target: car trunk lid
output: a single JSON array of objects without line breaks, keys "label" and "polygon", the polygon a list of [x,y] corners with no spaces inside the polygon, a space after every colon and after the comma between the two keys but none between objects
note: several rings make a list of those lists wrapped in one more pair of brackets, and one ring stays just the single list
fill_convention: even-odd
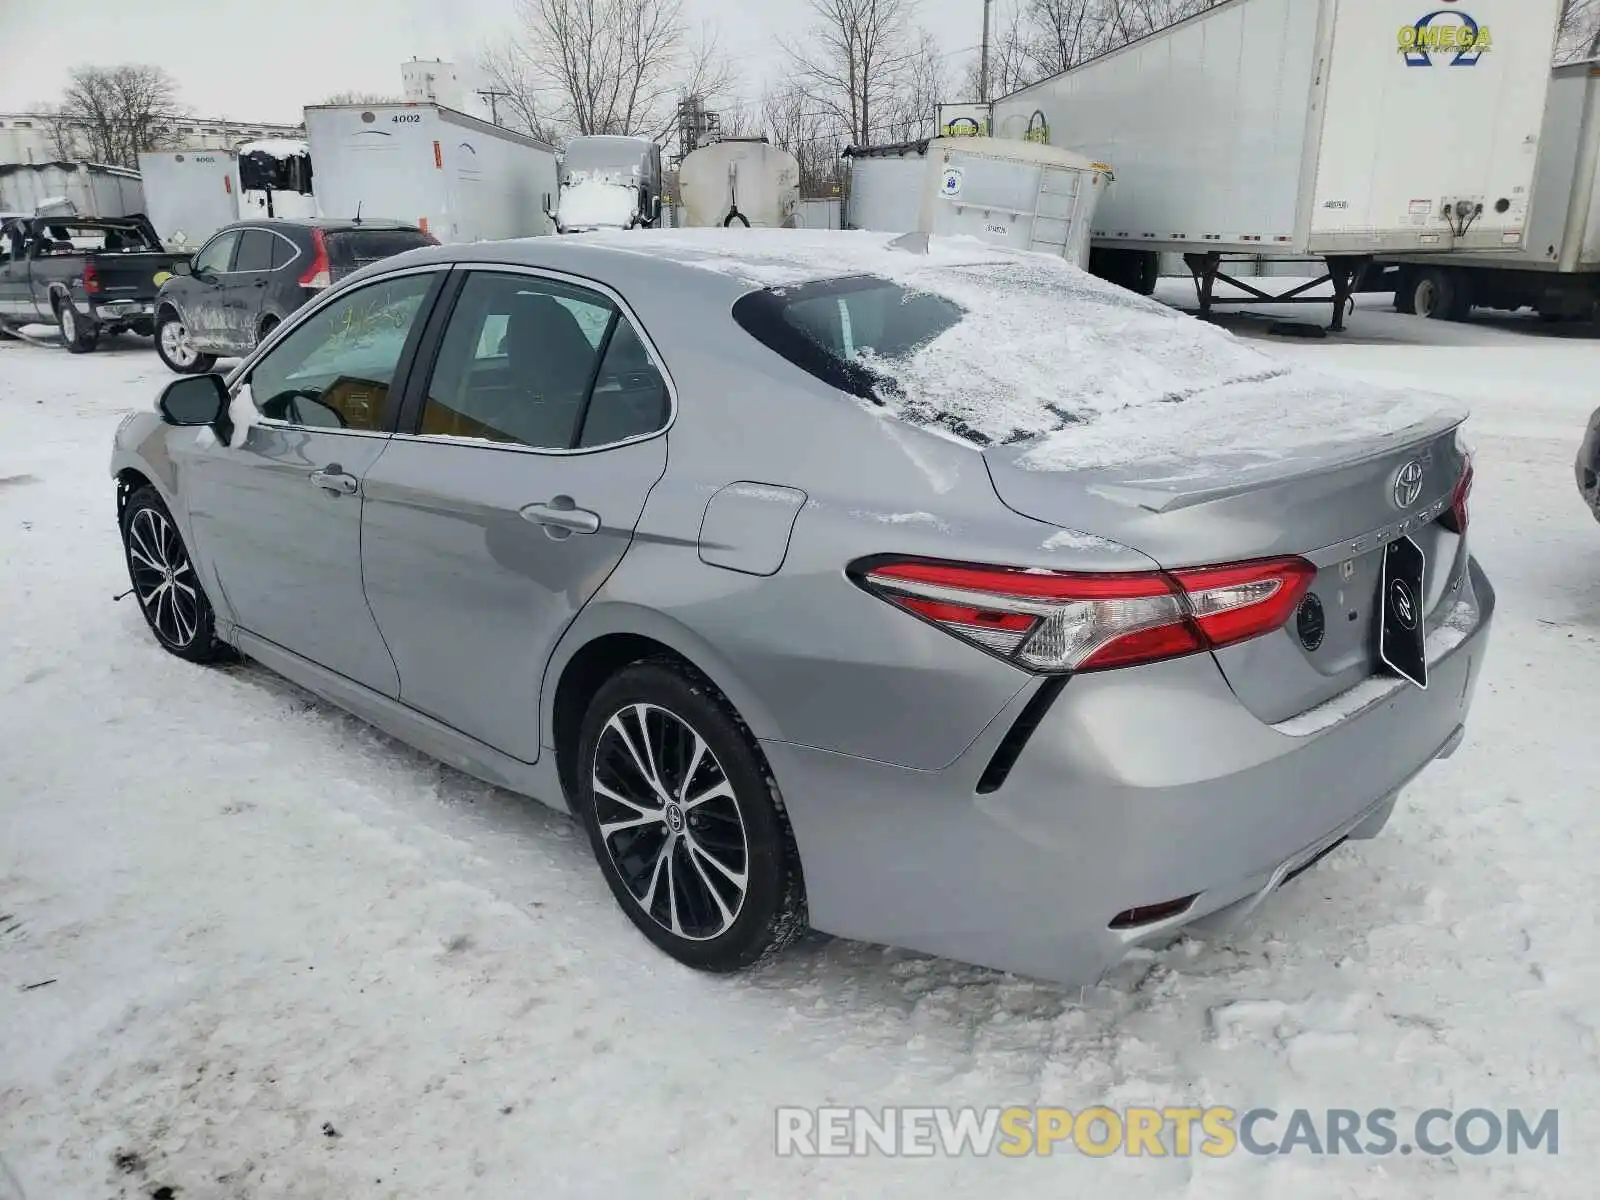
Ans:
[{"label": "car trunk lid", "polygon": [[984,454],[996,492],[1007,506],[1027,517],[1068,527],[1085,528],[1144,553],[1168,570],[1290,555],[1308,558],[1318,571],[1300,615],[1274,634],[1219,651],[1216,660],[1243,703],[1262,720],[1278,723],[1338,696],[1380,669],[1377,638],[1384,553],[1392,541],[1409,535],[1428,557],[1424,610],[1436,619],[1446,611],[1464,560],[1463,539],[1442,525],[1468,460],[1456,434],[1462,416],[1444,412],[1387,433],[1328,433],[1267,457],[1242,430],[1234,447],[1191,456],[1176,454],[1144,464],[1125,463],[1073,469],[1067,440],[1042,453],[1039,444],[989,448]]}]

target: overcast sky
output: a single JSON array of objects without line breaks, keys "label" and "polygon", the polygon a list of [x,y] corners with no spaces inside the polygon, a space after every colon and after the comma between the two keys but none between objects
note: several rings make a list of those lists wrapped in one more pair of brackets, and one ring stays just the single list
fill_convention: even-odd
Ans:
[{"label": "overcast sky", "polygon": [[[135,4],[0,0],[0,111],[16,111],[60,96],[68,69],[81,63],[149,62],[165,66],[179,82],[182,100],[202,116],[254,121],[299,122],[301,108],[340,91],[400,92],[400,63],[413,57],[442,58],[469,65],[486,42],[512,25],[513,0],[201,0],[140,0]],[[722,45],[744,74],[744,94],[754,98],[782,69],[774,38],[803,31],[808,16],[805,0],[684,0],[692,19],[714,23]],[[982,0],[911,0],[948,52],[952,88],[981,36]]]}]

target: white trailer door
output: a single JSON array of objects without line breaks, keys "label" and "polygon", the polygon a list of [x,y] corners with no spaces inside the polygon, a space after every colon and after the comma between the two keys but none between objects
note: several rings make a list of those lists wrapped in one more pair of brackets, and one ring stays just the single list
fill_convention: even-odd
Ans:
[{"label": "white trailer door", "polygon": [[[1342,0],[1337,9],[1310,226],[1310,248],[1328,253],[1386,248],[1500,248],[1520,246],[1526,226],[1561,0]],[[1484,205],[1459,238],[1443,214],[1445,204]]]}]

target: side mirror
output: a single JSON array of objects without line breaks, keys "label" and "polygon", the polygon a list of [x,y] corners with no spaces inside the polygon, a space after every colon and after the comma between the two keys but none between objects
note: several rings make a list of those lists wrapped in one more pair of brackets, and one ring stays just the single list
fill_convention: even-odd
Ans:
[{"label": "side mirror", "polygon": [[230,401],[223,376],[212,373],[183,377],[172,382],[164,390],[157,405],[165,423],[179,427],[210,427],[231,435],[231,425],[227,416]]},{"label": "side mirror", "polygon": [[189,276],[193,274],[192,262],[187,258],[180,258],[173,262],[170,267],[170,273],[174,275]]}]

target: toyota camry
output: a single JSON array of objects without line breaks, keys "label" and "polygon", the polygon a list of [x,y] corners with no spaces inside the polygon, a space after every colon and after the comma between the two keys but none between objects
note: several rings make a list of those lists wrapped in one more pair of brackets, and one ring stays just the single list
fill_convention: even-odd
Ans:
[{"label": "toyota camry", "polygon": [[462,771],[575,814],[622,912],[661,950],[698,969],[735,970],[776,951],[807,927],[1057,980],[1091,981],[1135,945],[1228,926],[1343,843],[1377,835],[1409,781],[1461,743],[1496,599],[1467,545],[1473,462],[1451,405],[1294,369],[1240,340],[1048,257],[916,237],[721,230],[592,235],[419,249],[361,270],[291,316],[230,374],[183,377],[117,431],[112,466],[130,580],[156,642],[192,663],[241,654]]}]

